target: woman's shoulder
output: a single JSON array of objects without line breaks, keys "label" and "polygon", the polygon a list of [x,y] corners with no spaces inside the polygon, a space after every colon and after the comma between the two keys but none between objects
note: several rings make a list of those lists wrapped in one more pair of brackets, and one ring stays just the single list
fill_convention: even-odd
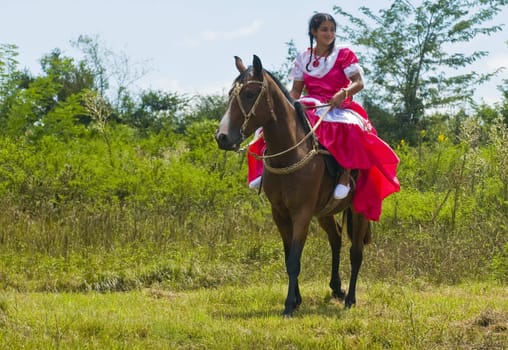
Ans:
[{"label": "woman's shoulder", "polygon": [[337,46],[336,49],[338,55],[341,56],[356,56],[356,55],[355,51],[350,47],[352,46],[347,46],[343,45],[345,46]]},{"label": "woman's shoulder", "polygon": [[354,52],[350,46],[344,45],[339,45],[335,46],[335,51],[340,55],[345,55],[353,53],[354,55]]},{"label": "woman's shoulder", "polygon": [[297,55],[298,58],[308,58],[310,56],[311,52],[311,48],[307,48],[307,49],[300,51]]},{"label": "woman's shoulder", "polygon": [[306,49],[301,51],[300,51],[295,58],[295,63],[297,66],[304,67],[309,60],[310,58],[311,53],[311,49],[309,48]]}]

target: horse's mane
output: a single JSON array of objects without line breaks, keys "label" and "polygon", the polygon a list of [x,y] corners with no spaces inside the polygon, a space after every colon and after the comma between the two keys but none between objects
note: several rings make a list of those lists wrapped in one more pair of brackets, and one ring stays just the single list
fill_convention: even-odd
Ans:
[{"label": "horse's mane", "polygon": [[269,71],[265,70],[266,73],[274,80],[278,87],[283,93],[288,100],[289,100],[293,105],[295,101],[292,97],[287,89],[274,74]]},{"label": "horse's mane", "polygon": [[[307,133],[311,131],[311,129],[304,110],[302,104],[298,101],[293,98],[292,97],[287,89],[274,74],[267,70],[263,69],[266,74],[275,82],[278,88],[282,91],[284,95],[287,99],[295,108],[298,119],[304,130]],[[253,68],[249,66],[250,67],[243,72],[235,79],[234,83],[238,83],[244,81],[246,76],[247,76],[251,73]]]},{"label": "horse's mane", "polygon": [[274,74],[266,70],[265,71],[274,81],[285,96],[291,103],[294,107],[296,111],[297,116],[300,122],[306,133],[311,131],[309,123],[306,116],[305,112],[301,103],[293,98],[292,97],[287,89]]}]

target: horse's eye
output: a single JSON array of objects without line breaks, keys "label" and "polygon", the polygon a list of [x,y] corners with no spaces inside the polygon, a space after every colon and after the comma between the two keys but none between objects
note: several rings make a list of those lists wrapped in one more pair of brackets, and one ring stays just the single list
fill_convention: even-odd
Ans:
[{"label": "horse's eye", "polygon": [[253,99],[256,95],[256,94],[250,91],[247,91],[245,95],[247,99]]}]

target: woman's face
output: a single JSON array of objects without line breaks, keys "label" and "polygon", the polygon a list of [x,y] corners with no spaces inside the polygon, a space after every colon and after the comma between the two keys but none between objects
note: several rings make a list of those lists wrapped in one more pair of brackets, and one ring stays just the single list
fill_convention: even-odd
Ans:
[{"label": "woman's face", "polygon": [[327,46],[331,44],[335,38],[335,33],[336,29],[334,23],[330,21],[323,21],[317,30],[312,29],[311,32],[314,37],[316,41],[318,46]]}]

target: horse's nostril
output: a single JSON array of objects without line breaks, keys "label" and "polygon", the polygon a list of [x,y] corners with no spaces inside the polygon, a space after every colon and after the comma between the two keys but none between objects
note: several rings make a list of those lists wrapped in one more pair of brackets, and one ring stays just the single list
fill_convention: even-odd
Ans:
[{"label": "horse's nostril", "polygon": [[219,145],[225,145],[227,142],[227,135],[224,133],[217,133],[216,135],[216,139]]}]

